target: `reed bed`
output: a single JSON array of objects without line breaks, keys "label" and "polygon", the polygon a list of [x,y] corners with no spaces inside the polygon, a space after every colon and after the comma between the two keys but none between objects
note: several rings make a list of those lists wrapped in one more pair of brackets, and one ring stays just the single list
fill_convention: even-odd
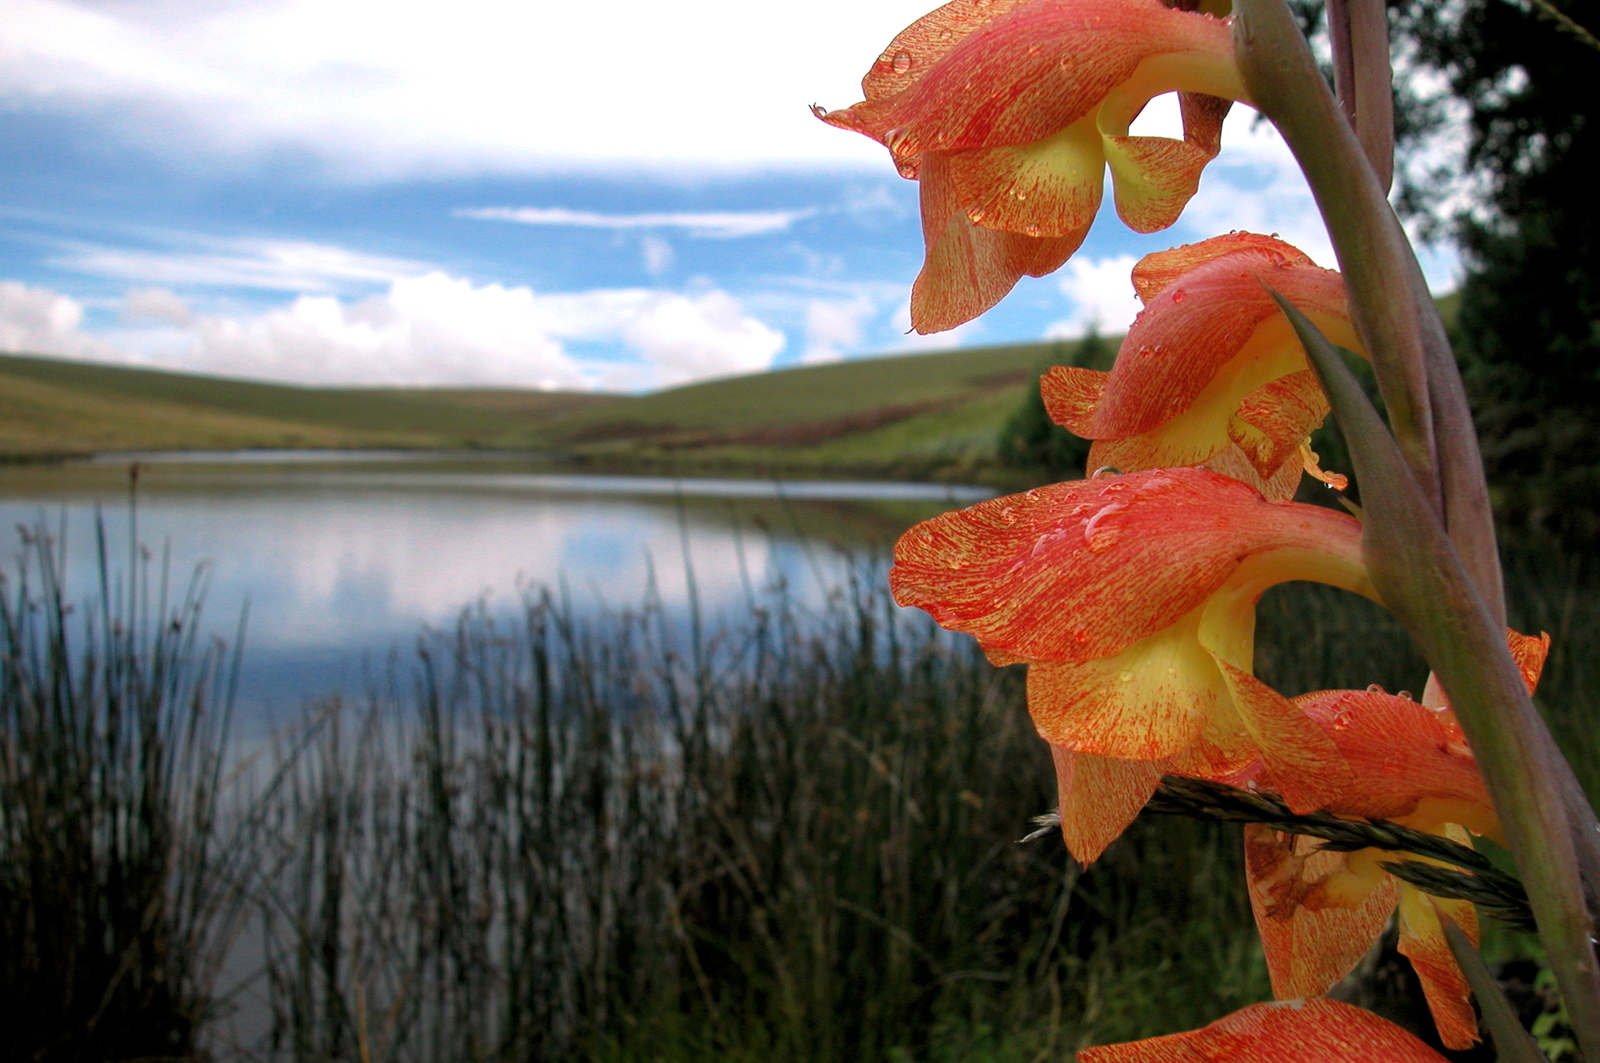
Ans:
[{"label": "reed bed", "polygon": [[[46,538],[36,537],[0,603],[4,674],[0,927],[8,942],[0,1000],[39,1061],[186,1058],[310,1061],[594,1060],[1009,1061],[1067,1058],[1078,1045],[1193,1027],[1267,994],[1243,890],[1234,828],[1185,820],[1141,820],[1091,869],[1075,866],[1056,837],[1018,843],[1055,799],[1047,753],[1025,716],[1020,668],[993,669],[974,648],[888,601],[881,565],[867,558],[819,610],[778,588],[753,591],[737,626],[683,618],[648,599],[632,612],[578,612],[552,593],[531,592],[513,617],[471,607],[450,631],[426,634],[358,699],[329,698],[236,768],[225,730],[229,657],[199,634],[199,589],[171,603],[104,575],[92,608],[71,605]],[[1324,588],[1292,585],[1263,601],[1258,646],[1262,675],[1289,692],[1373,683],[1418,691],[1426,672],[1382,611]],[[1588,783],[1598,776],[1592,732],[1600,606],[1587,563],[1546,558],[1514,563],[1513,622],[1558,640],[1541,693]]]},{"label": "reed bed", "polygon": [[237,871],[250,856],[229,845],[219,822],[233,658],[200,633],[202,582],[196,578],[176,599],[167,598],[165,573],[147,557],[135,557],[126,579],[113,579],[102,536],[99,592],[87,606],[69,600],[62,576],[62,536],[41,527],[25,532],[22,554],[13,570],[0,575],[0,943],[0,1022],[6,1059],[46,1061],[185,1058],[212,1014],[210,988],[244,904]]}]

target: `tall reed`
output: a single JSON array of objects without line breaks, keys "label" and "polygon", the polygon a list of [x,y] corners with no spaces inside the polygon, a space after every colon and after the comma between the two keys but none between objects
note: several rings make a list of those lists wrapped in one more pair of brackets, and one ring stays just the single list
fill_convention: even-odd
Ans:
[{"label": "tall reed", "polygon": [[235,867],[242,854],[219,841],[220,792],[233,658],[200,634],[202,585],[197,578],[176,600],[168,600],[165,567],[139,556],[118,576],[100,535],[98,595],[82,605],[73,601],[64,582],[64,542],[41,526],[22,530],[22,550],[13,570],[0,575],[0,985],[0,1022],[6,1058],[37,1061],[188,1059],[211,1008],[210,990],[232,917],[241,910]]},{"label": "tall reed", "polygon": [[[539,594],[510,625],[473,610],[451,634],[424,641],[410,688],[396,680],[357,711],[327,707],[273,824],[282,862],[265,896],[277,1051],[296,1060],[576,1059],[864,1060],[935,1056],[956,1044],[1013,1057],[1136,1029],[1153,1007],[1198,1017],[1211,1006],[1166,989],[1175,965],[1203,973],[1219,998],[1240,1004],[1260,993],[1261,977],[1234,882],[1237,861],[1216,827],[1184,824],[1177,836],[1141,829],[1091,873],[1081,873],[1055,838],[1019,845],[1033,817],[1055,803],[1047,755],[1022,710],[1019,670],[994,670],[969,646],[898,610],[881,590],[881,572],[863,569],[821,617],[807,617],[784,595],[753,607],[750,623],[714,636],[673,625],[659,608],[584,620]],[[1021,1027],[1033,1032],[1002,1043],[992,1031]]]}]

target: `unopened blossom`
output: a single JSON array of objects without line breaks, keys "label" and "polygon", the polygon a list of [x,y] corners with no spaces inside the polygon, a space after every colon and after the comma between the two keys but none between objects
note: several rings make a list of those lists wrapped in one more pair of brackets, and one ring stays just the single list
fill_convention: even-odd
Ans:
[{"label": "unopened blossom", "polygon": [[[912,24],[889,44],[863,80],[864,101],[840,110],[813,109],[826,123],[868,135],[885,146],[902,176],[919,181],[926,259],[910,300],[912,325],[920,333],[942,332],[977,316],[1000,300],[1023,275],[1041,276],[1059,267],[1079,247],[1099,208],[1106,168],[1110,167],[1119,215],[1135,231],[1152,232],[1173,224],[1196,189],[1202,169],[1219,151],[1221,124],[1231,101],[1245,99],[1227,20],[1169,7],[1157,0],[954,0]],[[1130,124],[1151,98],[1178,91],[1185,138],[1131,136]]]}]

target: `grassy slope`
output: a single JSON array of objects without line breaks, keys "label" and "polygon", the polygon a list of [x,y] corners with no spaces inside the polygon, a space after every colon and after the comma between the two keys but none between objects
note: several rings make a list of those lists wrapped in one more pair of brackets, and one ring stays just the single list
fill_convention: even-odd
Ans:
[{"label": "grassy slope", "polygon": [[0,353],[0,453],[15,455],[72,454],[99,450],[267,447],[480,446],[584,406],[611,401],[608,397],[527,391],[474,389],[309,388]]},{"label": "grassy slope", "polygon": [[282,447],[484,446],[558,450],[588,464],[917,474],[971,469],[989,460],[998,429],[1021,401],[1051,350],[1049,345],[1033,344],[858,360],[717,380],[637,397],[478,389],[308,388],[16,355],[0,355],[0,455],[80,454],[98,450]]}]

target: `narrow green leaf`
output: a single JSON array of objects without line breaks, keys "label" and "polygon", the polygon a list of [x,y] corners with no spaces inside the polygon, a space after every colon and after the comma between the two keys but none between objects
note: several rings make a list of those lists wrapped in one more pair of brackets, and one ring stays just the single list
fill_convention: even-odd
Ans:
[{"label": "narrow green leaf", "polygon": [[1483,1024],[1493,1038],[1498,1063],[1550,1063],[1533,1038],[1522,1026],[1505,994],[1464,932],[1450,918],[1440,915],[1448,943],[1477,1000]]}]

